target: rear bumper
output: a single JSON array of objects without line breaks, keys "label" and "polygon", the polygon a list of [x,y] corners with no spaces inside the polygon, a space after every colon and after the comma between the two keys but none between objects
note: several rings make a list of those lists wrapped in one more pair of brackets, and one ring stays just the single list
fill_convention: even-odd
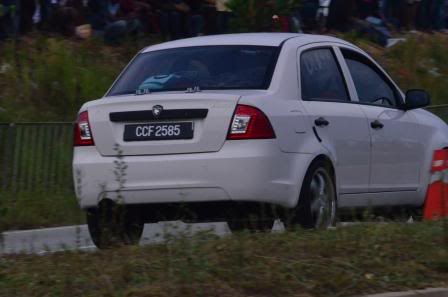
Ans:
[{"label": "rear bumper", "polygon": [[292,208],[297,202],[302,179],[313,157],[309,154],[281,153],[276,140],[227,141],[219,152],[207,153],[164,155],[138,156],[126,156],[121,159],[101,156],[95,147],[78,147],[74,149],[73,169],[76,194],[81,208],[95,207],[102,199],[107,198],[120,201],[126,204],[148,204],[226,201],[240,201],[269,203]]}]

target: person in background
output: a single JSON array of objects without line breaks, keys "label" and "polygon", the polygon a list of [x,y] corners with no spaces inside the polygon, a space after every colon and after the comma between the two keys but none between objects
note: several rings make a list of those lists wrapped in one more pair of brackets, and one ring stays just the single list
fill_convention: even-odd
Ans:
[{"label": "person in background", "polygon": [[304,30],[310,30],[317,29],[319,25],[318,26],[317,18],[319,7],[320,5],[319,0],[304,0],[303,2],[302,0],[298,13],[299,17],[300,15],[300,21],[303,23],[301,24]]},{"label": "person in background", "polygon": [[219,34],[223,34],[228,32],[229,25],[229,21],[231,17],[231,11],[227,6],[227,2],[229,2],[229,0],[217,0],[215,1],[216,11],[216,32]]},{"label": "person in background", "polygon": [[[187,36],[192,37],[198,36],[202,34],[205,21],[204,18],[204,13],[206,10],[207,2],[204,0],[184,0],[188,7],[189,7],[189,11],[185,19],[187,27]],[[213,16],[213,11],[211,11],[211,15]],[[207,12],[210,13],[210,11]]]},{"label": "person in background", "polygon": [[405,29],[410,30],[415,30],[416,26],[417,18],[417,14],[421,0],[407,0],[407,2],[406,21],[404,25]]},{"label": "person in background", "polygon": [[153,0],[153,5],[156,7],[159,20],[160,29],[163,39],[168,40],[173,40],[182,38],[187,36],[184,24],[187,17],[190,11],[190,7],[182,0]]},{"label": "person in background", "polygon": [[446,1],[442,0],[432,0],[432,5],[430,9],[430,17],[433,21],[432,28],[434,30],[440,31],[444,29],[445,29],[444,19],[445,17],[444,2]]},{"label": "person in background", "polygon": [[202,0],[201,14],[203,18],[203,27],[200,34],[210,35],[211,34],[218,34],[218,17],[217,4],[216,0]]},{"label": "person in background", "polygon": [[149,0],[135,0],[135,5],[136,15],[141,25],[141,29],[144,34],[156,33],[160,33],[157,17],[154,9]]},{"label": "person in background", "polygon": [[136,6],[134,0],[109,0],[107,8],[108,13],[107,18],[107,24],[105,28],[104,35],[104,39],[105,43],[109,44],[114,45],[120,44],[125,38],[130,37],[136,37],[140,31],[141,25],[137,17]]},{"label": "person in background", "polygon": [[19,1],[15,0],[0,0],[0,41],[9,38],[17,38],[19,34],[20,11],[19,8]]},{"label": "person in background", "polygon": [[441,30],[445,33],[448,33],[448,0],[445,0],[445,2],[443,6],[443,10],[442,17],[443,18],[442,23],[444,25],[444,29]]},{"label": "person in background", "polygon": [[404,18],[406,14],[406,9],[405,0],[382,0],[379,4],[381,17],[386,23],[393,26],[394,28],[399,29],[403,26]]},{"label": "person in background", "polygon": [[84,0],[59,0],[52,9],[52,13],[49,19],[49,29],[60,34],[70,37],[75,35],[76,27],[87,23],[86,12],[87,7],[84,6]]},{"label": "person in background", "polygon": [[118,4],[111,4],[109,0],[89,0],[88,5],[88,21],[96,35],[102,35],[107,27],[114,18],[113,16],[111,20],[110,8],[115,5],[116,8],[121,5],[122,14],[127,15],[132,15],[141,25],[142,31],[146,33],[158,32],[160,31],[156,15],[155,14],[155,7],[151,1],[145,1],[121,2]]},{"label": "person in background", "polygon": [[355,19],[356,11],[356,0],[332,0],[330,4],[329,10],[329,14],[327,20],[327,30],[335,30],[345,32],[353,28],[353,24]]},{"label": "person in background", "polygon": [[373,8],[373,9],[365,19],[362,19],[356,22],[357,31],[371,40],[383,46],[388,46],[389,41],[392,36],[388,25],[381,16],[381,14],[378,6]]},{"label": "person in background", "polygon": [[36,6],[36,4],[34,0],[20,0],[20,11],[19,9],[20,17],[19,26],[20,30],[20,34],[24,35],[25,34],[31,32],[33,29],[33,16],[35,12]]},{"label": "person in background", "polygon": [[89,11],[88,16],[89,23],[91,24],[92,29],[96,35],[98,35],[105,31],[104,30],[107,24],[108,14],[108,0],[89,0],[88,3],[88,7]]},{"label": "person in background", "polygon": [[418,8],[417,13],[417,18],[416,23],[417,29],[425,31],[429,31],[432,30],[435,19],[431,19],[431,13],[433,2],[433,0],[422,0]]},{"label": "person in background", "polygon": [[39,5],[40,15],[40,20],[37,25],[38,29],[41,30],[47,30],[49,25],[50,17],[52,13],[52,0],[40,0],[38,1]]},{"label": "person in background", "polygon": [[379,5],[378,0],[358,0],[357,3],[357,13],[359,18],[364,19],[370,16],[378,16]]}]

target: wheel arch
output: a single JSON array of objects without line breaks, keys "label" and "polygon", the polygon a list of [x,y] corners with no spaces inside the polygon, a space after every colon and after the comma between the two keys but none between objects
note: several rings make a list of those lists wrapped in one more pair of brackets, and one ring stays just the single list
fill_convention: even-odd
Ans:
[{"label": "wheel arch", "polygon": [[338,192],[339,188],[338,183],[336,166],[335,165],[335,161],[329,155],[322,152],[316,155],[312,158],[307,166],[305,171],[300,181],[297,193],[295,197],[295,200],[292,207],[296,207],[298,205],[299,201],[300,194],[302,190],[304,180],[306,175],[307,175],[310,168],[315,162],[322,160],[328,164],[331,171],[331,176],[332,176],[335,187],[336,200],[337,198],[338,200]]}]

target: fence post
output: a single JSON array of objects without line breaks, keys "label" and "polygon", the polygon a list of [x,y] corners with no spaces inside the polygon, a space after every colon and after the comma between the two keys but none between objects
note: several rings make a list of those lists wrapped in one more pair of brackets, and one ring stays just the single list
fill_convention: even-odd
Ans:
[{"label": "fence post", "polygon": [[3,175],[1,188],[4,192],[9,189],[14,181],[15,176],[13,175],[14,167],[15,144],[16,140],[16,126],[13,124],[9,124],[6,128],[6,132],[3,155],[2,169]]}]

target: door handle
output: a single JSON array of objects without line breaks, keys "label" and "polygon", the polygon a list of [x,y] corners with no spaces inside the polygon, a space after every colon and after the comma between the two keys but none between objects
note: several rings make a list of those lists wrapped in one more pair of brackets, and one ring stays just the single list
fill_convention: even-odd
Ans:
[{"label": "door handle", "polygon": [[383,125],[380,121],[376,120],[372,122],[371,123],[371,128],[376,129],[382,129],[384,127],[384,123]]},{"label": "door handle", "polygon": [[327,126],[330,124],[329,121],[322,117],[317,118],[314,122],[315,124],[315,125],[320,127]]}]

